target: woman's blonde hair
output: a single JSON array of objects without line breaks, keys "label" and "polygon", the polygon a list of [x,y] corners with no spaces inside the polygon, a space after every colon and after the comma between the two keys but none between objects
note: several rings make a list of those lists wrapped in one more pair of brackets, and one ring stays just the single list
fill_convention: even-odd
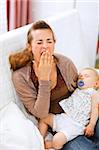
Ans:
[{"label": "woman's blonde hair", "polygon": [[[12,70],[14,71],[20,68],[25,66],[27,64],[31,62],[32,62],[33,58],[33,54],[32,51],[30,51],[28,47],[26,48],[20,52],[13,54],[12,53],[9,57],[9,60],[11,67]],[[40,21],[34,22],[30,29],[29,30],[27,34],[27,45],[31,45],[31,41],[33,40],[33,37],[31,33],[33,30],[44,29],[49,29],[52,33],[53,38],[54,42],[56,42],[55,37],[55,36],[52,29],[45,21],[41,20]]]}]

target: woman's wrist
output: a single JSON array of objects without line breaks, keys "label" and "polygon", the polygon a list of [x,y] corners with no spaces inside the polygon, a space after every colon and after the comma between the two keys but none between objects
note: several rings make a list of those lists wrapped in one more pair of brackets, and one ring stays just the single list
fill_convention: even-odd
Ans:
[{"label": "woman's wrist", "polygon": [[50,78],[48,77],[39,77],[39,81],[50,81]]},{"label": "woman's wrist", "polygon": [[43,80],[39,80],[39,89],[44,92],[46,91],[50,91],[51,81]]}]

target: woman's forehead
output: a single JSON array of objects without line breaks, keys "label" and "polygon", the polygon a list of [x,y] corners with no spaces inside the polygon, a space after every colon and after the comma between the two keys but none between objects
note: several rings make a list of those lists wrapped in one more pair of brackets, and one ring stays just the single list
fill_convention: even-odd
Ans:
[{"label": "woman's forehead", "polygon": [[34,38],[38,39],[46,37],[48,37],[52,38],[53,36],[52,35],[52,31],[48,29],[36,29],[38,30],[33,30],[31,33],[33,37]]}]

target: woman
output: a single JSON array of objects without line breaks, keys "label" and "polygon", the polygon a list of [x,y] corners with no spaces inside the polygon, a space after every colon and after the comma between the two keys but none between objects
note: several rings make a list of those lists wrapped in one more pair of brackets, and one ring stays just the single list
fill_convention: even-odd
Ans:
[{"label": "woman", "polygon": [[[55,42],[56,42],[54,34],[51,28],[46,22],[42,21],[36,21],[32,26],[28,32],[27,37],[27,48],[23,51],[19,53],[10,56],[9,58],[11,66],[13,70],[12,79],[16,90],[18,94],[20,99],[23,103],[28,113],[32,114],[34,116],[39,120],[39,118],[43,118],[47,116],[49,112],[54,113],[59,113],[63,112],[63,111],[59,105],[59,101],[63,99],[68,97],[73,92],[76,87],[76,83],[77,79],[78,76],[76,67],[74,65],[70,59],[64,56],[58,54],[54,54],[54,50]],[[83,143],[80,139],[81,137],[80,137],[75,140],[74,140],[70,143],[66,144],[63,149],[66,150],[71,150],[75,148],[78,150],[78,146],[80,146],[80,150],[82,147],[82,150],[85,148],[84,144],[86,141],[87,142],[87,146],[89,142],[83,137],[82,136],[82,140],[86,140]],[[94,144],[92,144],[93,148]]]}]

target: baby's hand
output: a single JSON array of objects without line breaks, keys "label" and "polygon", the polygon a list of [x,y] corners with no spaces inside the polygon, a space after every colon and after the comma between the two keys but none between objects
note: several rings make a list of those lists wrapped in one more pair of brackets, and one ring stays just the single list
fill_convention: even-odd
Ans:
[{"label": "baby's hand", "polygon": [[89,137],[94,135],[94,126],[92,124],[88,124],[85,128],[84,132],[85,136],[88,136]]}]

